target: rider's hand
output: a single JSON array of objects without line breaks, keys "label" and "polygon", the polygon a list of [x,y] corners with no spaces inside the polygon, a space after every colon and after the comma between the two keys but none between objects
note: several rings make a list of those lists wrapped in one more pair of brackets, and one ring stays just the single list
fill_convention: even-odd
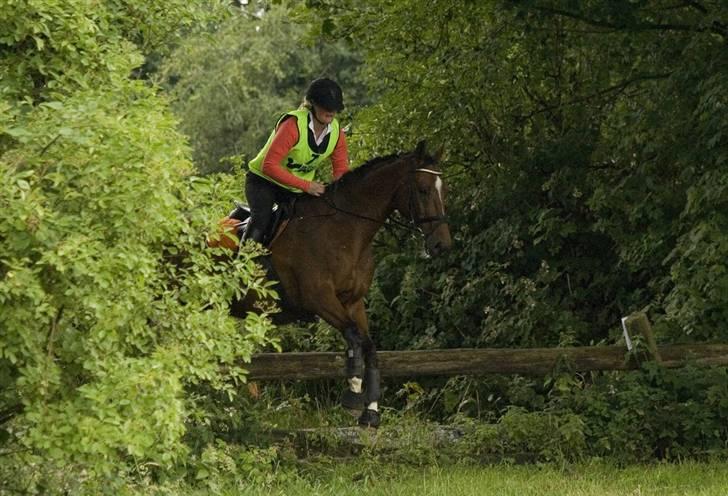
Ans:
[{"label": "rider's hand", "polygon": [[311,181],[306,192],[311,195],[315,196],[319,196],[324,193],[325,189],[325,186],[321,183],[315,181]]}]

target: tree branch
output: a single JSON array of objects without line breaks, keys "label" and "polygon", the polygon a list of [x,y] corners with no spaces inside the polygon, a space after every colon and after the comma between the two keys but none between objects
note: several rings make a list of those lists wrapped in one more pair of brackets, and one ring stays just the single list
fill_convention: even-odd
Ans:
[{"label": "tree branch", "polygon": [[[594,26],[603,28],[633,31],[649,31],[653,30],[668,31],[695,32],[697,33],[710,32],[717,34],[724,38],[728,35],[726,25],[719,21],[713,21],[709,27],[704,27],[687,24],[661,23],[647,23],[623,24],[596,19],[592,19],[576,13],[550,7],[546,7],[534,6],[535,10],[551,15],[565,17]],[[687,1],[686,6],[690,6],[699,10],[705,8],[696,2]]]},{"label": "tree branch", "polygon": [[58,325],[63,314],[64,308],[62,305],[58,310],[55,317],[51,323],[51,326],[47,346],[47,355],[50,361],[53,357],[53,351],[56,333],[58,328]]},{"label": "tree branch", "polygon": [[15,417],[17,414],[22,413],[23,409],[23,404],[18,404],[10,407],[5,410],[0,411],[0,425],[4,424]]},{"label": "tree branch", "polygon": [[530,119],[536,115],[554,110],[563,107],[579,104],[614,92],[621,93],[633,84],[643,81],[664,79],[670,76],[670,73],[663,74],[645,75],[626,80],[620,83],[601,90],[592,94],[566,102],[548,106],[541,108],[521,117],[523,119]]},{"label": "tree branch", "polygon": [[708,10],[701,4],[698,2],[694,0],[685,0],[684,2],[684,6],[692,7],[693,8],[697,10],[703,14],[708,14]]}]

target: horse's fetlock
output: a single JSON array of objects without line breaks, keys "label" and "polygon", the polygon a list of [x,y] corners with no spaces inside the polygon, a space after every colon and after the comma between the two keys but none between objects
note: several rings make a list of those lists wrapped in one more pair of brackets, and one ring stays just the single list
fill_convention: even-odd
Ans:
[{"label": "horse's fetlock", "polygon": [[381,416],[378,411],[369,409],[365,409],[362,413],[358,420],[359,426],[365,427],[378,428],[380,424],[381,420]]}]

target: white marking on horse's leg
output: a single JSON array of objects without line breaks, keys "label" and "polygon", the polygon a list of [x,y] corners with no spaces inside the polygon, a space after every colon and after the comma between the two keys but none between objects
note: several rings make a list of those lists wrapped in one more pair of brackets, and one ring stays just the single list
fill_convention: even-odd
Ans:
[{"label": "white marking on horse's leg", "polygon": [[348,379],[349,385],[352,392],[357,393],[361,393],[362,389],[362,384],[363,380],[361,378],[357,377],[353,377]]},{"label": "white marking on horse's leg", "polygon": [[378,411],[378,402],[371,402],[367,407],[368,410]]},{"label": "white marking on horse's leg", "polygon": [[444,204],[442,194],[442,187],[443,183],[440,177],[437,177],[436,180],[435,185],[440,201],[441,211],[441,215],[445,215],[444,208]]}]

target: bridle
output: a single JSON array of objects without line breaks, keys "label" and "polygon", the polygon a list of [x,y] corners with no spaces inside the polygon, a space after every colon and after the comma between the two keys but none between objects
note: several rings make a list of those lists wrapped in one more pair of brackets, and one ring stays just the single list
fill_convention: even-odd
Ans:
[{"label": "bridle", "polygon": [[[433,235],[437,228],[442,224],[447,223],[447,216],[441,215],[422,217],[416,214],[416,193],[414,184],[409,187],[408,203],[410,218],[415,227],[407,223],[401,222],[395,219],[389,219],[389,222],[397,227],[407,230],[422,233],[426,239]],[[348,211],[337,206],[332,199],[326,197],[324,200],[330,208],[346,215],[379,224],[384,224],[387,222],[353,212]],[[437,176],[441,176],[442,172],[430,169],[423,168],[419,168],[410,171],[410,173],[421,172],[428,173]],[[433,223],[435,224],[429,232],[425,232],[422,228],[422,224]]]},{"label": "bridle", "polygon": [[[417,229],[422,232],[426,240],[432,236],[439,226],[447,222],[447,217],[444,215],[438,215],[425,217],[421,217],[416,213],[417,209],[415,204],[416,202],[416,191],[413,190],[417,187],[414,184],[410,186],[409,201],[409,209],[410,217]],[[442,175],[443,172],[425,168],[418,168],[410,172],[422,172],[434,175],[438,177]],[[434,225],[427,233],[422,228],[422,224],[434,223]],[[442,203],[442,198],[439,199]]]},{"label": "bridle", "polygon": [[[409,195],[411,220],[419,227],[422,224],[432,222],[437,222],[438,225],[447,221],[447,217],[444,215],[440,215],[425,217],[415,217],[413,213],[416,209],[414,208],[414,198],[416,194],[413,190]],[[419,168],[412,171],[413,172],[422,172],[434,175],[438,177],[442,175],[442,172],[424,168]],[[414,189],[413,185],[410,189]],[[439,199],[442,203],[442,198]]]}]

